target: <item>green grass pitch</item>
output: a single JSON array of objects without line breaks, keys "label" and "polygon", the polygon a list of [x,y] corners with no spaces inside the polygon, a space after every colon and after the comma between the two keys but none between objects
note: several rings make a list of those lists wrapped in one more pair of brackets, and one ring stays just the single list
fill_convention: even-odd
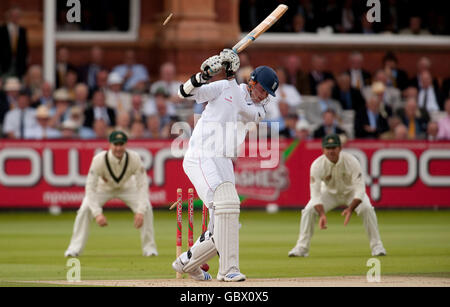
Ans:
[{"label": "green grass pitch", "polygon": [[[296,242],[299,229],[300,210],[283,210],[275,214],[268,214],[264,211],[242,210],[240,219],[242,226],[240,233],[240,269],[250,278],[282,278],[295,277],[365,275],[369,268],[365,265],[371,256],[367,237],[360,218],[354,214],[348,226],[344,227],[340,211],[328,212],[328,230],[319,230],[316,225],[309,258],[290,258],[286,255]],[[176,222],[175,211],[154,210],[156,239],[160,256],[149,258],[141,256],[139,232],[133,228],[133,214],[129,211],[113,211],[106,208],[105,213],[109,222],[109,227],[99,228],[93,221],[88,242],[84,254],[80,258],[82,280],[157,279],[176,278],[171,266],[175,253]],[[0,286],[16,285],[21,281],[65,280],[68,268],[63,254],[69,243],[76,212],[66,212],[56,217],[44,212],[25,213],[1,212],[0,217]],[[381,262],[381,274],[450,277],[450,211],[403,211],[377,210],[380,231],[388,256],[379,258]],[[194,236],[200,235],[201,212],[196,210]],[[218,261],[217,256],[209,262],[213,278],[217,272]],[[187,240],[187,213],[183,217],[183,245]]]}]

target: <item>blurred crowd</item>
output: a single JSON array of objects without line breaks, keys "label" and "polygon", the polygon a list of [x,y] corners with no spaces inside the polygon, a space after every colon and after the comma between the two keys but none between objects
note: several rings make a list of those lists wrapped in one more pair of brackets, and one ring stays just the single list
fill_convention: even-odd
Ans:
[{"label": "blurred crowd", "polygon": [[[19,26],[20,10],[14,8],[8,12],[7,23],[0,26],[0,137],[10,139],[104,139],[114,129],[124,130],[131,139],[167,139],[179,136],[171,133],[172,124],[184,120],[193,128],[196,114],[202,113],[204,105],[182,100],[176,95],[182,80],[177,80],[176,66],[170,62],[162,63],[159,69],[159,75],[151,78],[146,66],[138,62],[134,50],[124,50],[122,61],[108,70],[103,63],[104,51],[100,46],[92,46],[89,59],[82,65],[74,65],[71,61],[70,49],[64,46],[59,47],[56,53],[55,84],[45,82],[41,65],[27,65],[28,51],[25,29]],[[268,104],[266,122],[277,127],[281,138],[314,139],[332,132],[344,135],[348,138],[395,140],[426,140],[450,139],[450,77],[439,81],[432,75],[432,63],[428,57],[419,58],[414,75],[409,75],[398,66],[398,59],[394,53],[386,53],[374,74],[366,71],[363,54],[354,51],[348,58],[348,68],[336,75],[329,71],[326,57],[319,54],[312,56],[310,72],[303,70],[300,57],[293,54],[280,60],[280,65],[276,69],[280,82],[275,98]],[[247,82],[254,67],[247,53],[240,53],[241,65],[236,77],[240,83]]]},{"label": "blurred crowd", "polygon": [[285,15],[268,31],[303,33],[316,33],[320,32],[335,33],[355,33],[364,34],[385,33],[419,35],[450,35],[450,25],[447,17],[445,1],[432,1],[425,2],[418,0],[379,0],[380,6],[380,22],[369,23],[366,17],[367,13],[373,6],[375,1],[359,0],[240,0],[240,24],[243,32],[248,32],[261,22],[278,4],[286,4],[289,8]]},{"label": "blurred crowd", "polygon": [[303,139],[320,138],[330,133],[342,134],[349,139],[412,140],[427,140],[450,139],[450,76],[440,82],[433,76],[431,68],[433,64],[429,58],[423,56],[418,60],[415,74],[411,76],[398,67],[398,60],[394,53],[386,52],[377,70],[373,74],[364,69],[364,56],[358,52],[353,52],[348,57],[348,68],[336,75],[327,70],[327,57],[317,54],[312,57],[312,68],[309,72],[302,69],[301,58],[296,55],[290,55],[276,70],[280,80],[280,86],[276,93],[275,103],[269,104],[266,120],[270,123],[278,122],[281,136]]}]

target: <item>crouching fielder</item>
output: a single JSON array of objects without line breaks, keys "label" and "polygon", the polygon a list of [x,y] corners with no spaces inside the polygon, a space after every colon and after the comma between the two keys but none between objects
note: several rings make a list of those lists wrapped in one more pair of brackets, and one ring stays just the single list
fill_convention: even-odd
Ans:
[{"label": "crouching fielder", "polygon": [[[173,262],[172,266],[178,273],[188,273],[195,280],[210,280],[211,276],[199,267],[216,255],[219,254],[219,270],[217,276],[217,280],[230,282],[246,280],[246,276],[240,272],[239,263],[239,226],[240,200],[235,187],[235,177],[231,158],[236,156],[237,149],[245,139],[247,131],[242,127],[248,123],[256,123],[265,117],[265,105],[268,101],[268,94],[275,96],[275,92],[278,86],[278,79],[274,70],[266,66],[260,66],[253,71],[249,84],[238,84],[234,76],[240,64],[238,55],[229,49],[224,49],[220,54],[209,58],[201,66],[201,72],[194,75],[185,84],[181,85],[179,93],[182,98],[195,99],[197,103],[209,102],[206,107],[195,127],[189,142],[189,147],[185,155],[183,163],[183,169],[196,189],[199,196],[208,207],[210,214],[210,223],[207,231],[203,233],[191,249],[184,253]],[[209,79],[221,71],[224,66],[227,79],[206,84]]]},{"label": "crouching fielder", "polygon": [[341,214],[345,217],[344,225],[347,225],[354,211],[361,217],[369,239],[372,256],[381,256],[386,255],[379,233],[376,214],[365,191],[365,183],[361,168],[357,159],[349,153],[341,152],[341,144],[339,136],[335,134],[331,134],[324,137],[322,141],[323,154],[312,163],[310,171],[310,187],[311,199],[302,212],[300,227],[300,234],[295,247],[287,254],[291,257],[307,257],[309,252],[310,242],[313,235],[316,217],[319,216],[319,225],[320,229],[327,229],[327,224],[326,213],[336,207],[342,205],[348,206]]},{"label": "crouching fielder", "polygon": [[76,217],[70,244],[65,253],[65,257],[76,257],[81,255],[87,241],[90,224],[93,218],[100,227],[107,227],[107,220],[102,211],[102,207],[109,199],[121,199],[134,213],[134,226],[140,230],[143,256],[157,256],[157,250],[154,238],[152,207],[149,200],[148,179],[140,157],[136,152],[126,149],[127,137],[122,131],[113,131],[109,137],[110,147],[108,151],[103,151],[95,156],[92,161],[87,178],[86,187],[86,193]]}]

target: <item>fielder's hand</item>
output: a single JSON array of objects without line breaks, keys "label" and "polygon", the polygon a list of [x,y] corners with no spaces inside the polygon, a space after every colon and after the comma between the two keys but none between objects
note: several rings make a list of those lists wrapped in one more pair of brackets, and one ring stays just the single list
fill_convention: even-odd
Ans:
[{"label": "fielder's hand", "polygon": [[327,220],[326,215],[321,215],[319,219],[319,225],[320,229],[327,229]]},{"label": "fielder's hand", "polygon": [[140,213],[136,213],[138,214],[135,214],[134,219],[134,227],[138,229],[142,227],[143,223],[144,215]]},{"label": "fielder's hand", "polygon": [[346,209],[342,211],[341,215],[344,216],[345,216],[344,222],[344,226],[345,226],[349,223],[351,216],[353,212],[354,211],[350,208],[346,208]]},{"label": "fielder's hand", "polygon": [[104,227],[108,225],[106,217],[102,214],[100,214],[94,219],[96,219],[96,223],[101,227]]}]

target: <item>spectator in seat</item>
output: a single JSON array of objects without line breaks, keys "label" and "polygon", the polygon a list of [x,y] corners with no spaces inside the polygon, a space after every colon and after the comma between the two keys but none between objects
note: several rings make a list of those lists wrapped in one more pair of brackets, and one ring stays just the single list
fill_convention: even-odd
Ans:
[{"label": "spectator in seat", "polygon": [[26,130],[25,135],[25,139],[43,140],[48,139],[58,139],[62,136],[59,130],[53,128],[49,125],[50,121],[50,114],[49,109],[45,106],[40,106],[36,109],[35,116],[37,123],[37,125]]},{"label": "spectator in seat", "polygon": [[114,129],[115,130],[124,132],[128,137],[130,134],[130,125],[131,127],[130,114],[127,112],[123,111],[117,113],[116,123],[117,123]]},{"label": "spectator in seat", "polygon": [[376,96],[371,96],[366,102],[366,108],[361,109],[356,112],[354,120],[355,137],[358,138],[374,139],[378,139],[381,134],[389,130],[388,121],[387,123],[388,116],[382,112],[380,112],[380,107],[381,103],[379,98]]},{"label": "spectator in seat", "polygon": [[176,114],[176,104],[182,101],[182,99],[178,97],[178,91],[180,86],[182,82],[181,82],[176,79],[176,69],[175,65],[171,62],[166,62],[161,65],[160,70],[160,79],[153,83],[151,87],[150,92],[153,96],[159,89],[164,89],[167,94],[168,92],[167,105],[169,114],[174,115]]},{"label": "spectator in seat", "polygon": [[322,124],[322,113],[328,109],[332,109],[336,112],[337,120],[340,121],[342,117],[342,108],[339,102],[331,98],[332,92],[333,83],[331,80],[327,80],[320,83],[317,87],[317,95],[316,99],[312,100],[307,103],[304,103],[299,107],[304,110],[306,120],[315,127],[317,127]]},{"label": "spectator in seat", "polygon": [[106,103],[107,106],[114,109],[118,112],[130,112],[131,108],[131,96],[129,93],[122,91],[123,79],[118,73],[114,72],[109,74],[107,83],[109,88],[105,91]]},{"label": "spectator in seat", "polygon": [[151,115],[147,116],[146,123],[147,128],[148,132],[148,138],[153,139],[160,139],[162,138],[161,131],[161,123],[160,119],[158,115],[154,114],[155,115]]},{"label": "spectator in seat", "polygon": [[426,139],[428,141],[436,141],[438,140],[438,136],[439,128],[438,123],[434,121],[430,121],[427,126]]},{"label": "spectator in seat", "polygon": [[21,90],[22,85],[18,78],[12,77],[14,78],[7,78],[4,87],[5,94],[0,97],[0,127],[4,122],[4,118],[7,112],[12,109],[17,108],[18,104],[18,99],[20,90]]},{"label": "spectator in seat", "polygon": [[107,122],[102,118],[97,118],[99,119],[95,119],[92,130],[93,129],[95,136],[94,138],[96,139],[100,139],[104,140],[108,139],[109,134],[112,132],[112,129],[109,127]]},{"label": "spectator in seat", "polygon": [[[430,59],[427,57],[422,57],[418,60],[417,65],[417,72],[415,76],[410,80],[409,85],[415,87],[419,90],[423,87],[421,77],[423,72],[427,71],[431,72],[432,63]],[[434,88],[439,88],[439,85],[437,79],[433,78],[432,82]]]},{"label": "spectator in seat", "polygon": [[129,139],[144,139],[146,136],[146,132],[145,125],[143,122],[139,121],[135,121],[131,124],[130,135]]},{"label": "spectator in seat", "polygon": [[427,29],[423,29],[422,26],[422,21],[421,17],[417,16],[411,16],[409,20],[409,27],[407,28],[402,29],[399,34],[406,35],[431,35],[431,34]]},{"label": "spectator in seat", "polygon": [[361,90],[366,86],[369,86],[371,83],[371,74],[367,71],[363,69],[364,57],[360,52],[354,52],[349,55],[349,68],[347,72],[349,73],[351,80],[351,86],[356,89]]},{"label": "spectator in seat", "polygon": [[391,86],[397,88],[402,91],[408,86],[409,81],[407,73],[403,70],[398,68],[398,60],[394,53],[388,51],[383,58],[383,62],[382,63],[383,67],[381,68],[385,71],[387,78],[387,86]]},{"label": "spectator in seat", "polygon": [[116,125],[115,120],[115,110],[106,106],[105,95],[103,91],[97,91],[93,94],[92,101],[92,106],[85,110],[84,117],[85,117],[85,121],[83,125],[87,127],[92,128],[95,130],[93,126],[95,121],[101,119],[105,122],[108,127],[113,127]]},{"label": "spectator in seat", "polygon": [[30,92],[31,96],[31,105],[36,105],[38,102],[41,96],[41,89],[44,82],[43,77],[42,71],[42,67],[39,65],[33,65],[28,68],[28,69],[26,74],[24,78],[24,87]]},{"label": "spectator in seat", "polygon": [[56,129],[59,129],[61,125],[64,121],[70,117],[70,106],[71,108],[70,98],[68,92],[62,88],[55,91],[53,96],[54,102],[54,106],[50,109],[51,119],[49,122],[49,126]]},{"label": "spectator in seat", "polygon": [[22,78],[27,69],[29,57],[29,53],[27,29],[21,26],[20,27],[21,12],[20,7],[14,6],[7,11],[5,15],[6,23],[0,27],[0,76]]},{"label": "spectator in seat", "polygon": [[124,90],[130,92],[137,90],[141,90],[142,86],[143,85],[139,83],[145,83],[149,81],[149,75],[147,69],[144,65],[137,63],[136,58],[136,53],[132,50],[127,50],[124,55],[124,63],[115,67],[112,71],[119,74],[123,78],[124,82]]},{"label": "spectator in seat", "polygon": [[72,71],[76,72],[78,70],[77,69],[74,65],[70,63],[70,59],[71,57],[69,49],[67,47],[63,46],[64,47],[60,47],[57,51],[57,60],[55,70],[55,88],[59,89],[59,88],[63,87],[66,81],[66,75],[69,70]]},{"label": "spectator in seat", "polygon": [[439,131],[437,137],[441,140],[450,140],[450,98],[447,98],[445,102],[444,107],[446,113],[445,117],[441,118],[438,123],[438,129]]},{"label": "spectator in seat", "polygon": [[384,70],[380,70],[376,71],[372,85],[364,88],[363,90],[363,94],[366,99],[372,95],[378,95],[382,103],[382,105],[389,109],[389,115],[393,115],[391,111],[395,111],[402,107],[402,103],[401,94],[400,90],[396,88],[387,86],[387,76]]},{"label": "spectator in seat", "polygon": [[399,116],[394,115],[388,118],[388,122],[389,130],[381,134],[379,138],[381,140],[394,140],[395,138],[395,130],[398,125],[403,125],[402,120]]},{"label": "spectator in seat", "polygon": [[92,98],[94,92],[95,93],[97,91],[101,91],[106,92],[108,89],[108,83],[109,71],[105,69],[103,69],[99,71],[96,76],[96,86],[94,89],[90,89],[90,92],[89,97]]},{"label": "spectator in seat", "polygon": [[30,93],[26,90],[22,89],[19,93],[17,101],[17,107],[7,112],[5,116],[3,129],[3,133],[7,138],[12,139],[24,139],[27,130],[30,130],[36,127],[36,123],[35,116],[36,110],[30,106]]},{"label": "spectator in seat", "polygon": [[90,51],[90,59],[88,63],[79,68],[79,73],[81,82],[85,83],[91,91],[97,89],[97,73],[104,69],[103,62],[103,55],[104,53],[102,48],[98,46],[93,46]]},{"label": "spectator in seat", "polygon": [[40,95],[37,100],[37,101],[34,102],[33,107],[37,108],[38,106],[43,105],[47,106],[50,110],[54,105],[53,100],[53,89],[52,85],[48,82],[44,82],[41,86],[40,91]]},{"label": "spectator in seat", "polygon": [[140,121],[145,122],[146,120],[146,114],[144,113],[143,106],[143,100],[142,96],[138,94],[134,94],[132,97],[131,104],[131,109],[129,112],[130,116],[130,120],[131,122],[136,121]]},{"label": "spectator in seat", "polygon": [[342,128],[338,126],[336,119],[336,114],[334,110],[333,109],[329,109],[322,113],[322,125],[315,130],[313,134],[314,139],[322,138],[327,135],[330,134],[346,135],[346,133]]},{"label": "spectator in seat", "polygon": [[74,99],[73,106],[76,106],[80,108],[83,112],[89,107],[90,103],[88,99],[89,95],[89,89],[87,85],[83,83],[79,83],[75,86],[74,91]]},{"label": "spectator in seat", "polygon": [[310,91],[309,91],[311,95],[316,95],[317,93],[317,86],[321,83],[326,80],[334,80],[334,78],[331,72],[325,70],[326,64],[326,59],[325,57],[321,55],[316,54],[312,56],[312,60],[311,65],[312,65],[312,69],[308,75],[309,80],[310,84]]},{"label": "spectator in seat", "polygon": [[345,0],[341,8],[340,13],[340,22],[336,27],[337,32],[342,33],[350,33],[354,32],[354,29],[356,21],[356,17],[353,6],[353,0]]},{"label": "spectator in seat", "polygon": [[79,139],[78,128],[78,124],[73,121],[69,119],[66,119],[61,126],[61,139],[70,140]]},{"label": "spectator in seat", "polygon": [[400,125],[396,126],[394,136],[394,140],[399,141],[409,140],[408,129],[404,124],[398,124]]},{"label": "spectator in seat", "polygon": [[296,126],[298,119],[298,115],[295,113],[289,113],[284,119],[284,129],[280,130],[279,134],[281,138],[283,138],[292,139],[296,137]]},{"label": "spectator in seat", "polygon": [[426,129],[427,131],[427,125],[430,119],[428,114],[425,109],[419,109],[416,98],[409,98],[406,102],[405,106],[403,110],[399,110],[399,115],[402,119],[402,121],[408,130],[408,135],[409,139],[413,139],[417,140],[421,139],[425,139]]},{"label": "spectator in seat", "polygon": [[333,98],[338,101],[339,101],[343,110],[353,110],[355,111],[361,108],[365,108],[365,101],[362,95],[361,96],[361,91],[351,87],[350,78],[349,73],[345,72],[339,75],[337,79],[337,84],[333,90]]},{"label": "spectator in seat", "polygon": [[441,110],[440,101],[439,90],[433,86],[431,73],[428,71],[423,71],[420,76],[421,82],[421,86],[419,90],[418,97],[418,107],[425,109],[428,113],[437,112]]},{"label": "spectator in seat", "polygon": [[294,54],[286,56],[283,67],[285,71],[286,77],[286,83],[295,86],[299,93],[303,95],[309,95],[311,94],[309,77],[307,73],[302,70],[301,58]]},{"label": "spectator in seat", "polygon": [[311,127],[309,123],[304,119],[301,119],[297,121],[296,125],[295,134],[295,138],[301,141],[307,141],[312,139],[311,132]]}]

